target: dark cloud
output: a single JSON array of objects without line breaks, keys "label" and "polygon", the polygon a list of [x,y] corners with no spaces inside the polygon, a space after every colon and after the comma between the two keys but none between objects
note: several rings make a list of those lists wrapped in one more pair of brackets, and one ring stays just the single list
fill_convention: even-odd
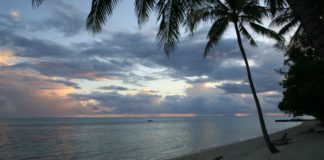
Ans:
[{"label": "dark cloud", "polygon": [[73,99],[69,98],[63,98],[55,96],[42,96],[37,92],[30,90],[24,90],[22,89],[18,91],[16,90],[8,90],[0,89],[0,117],[38,117],[61,116],[71,116],[79,114],[84,113],[83,109],[81,108],[79,103]]},{"label": "dark cloud", "polygon": [[83,79],[92,80],[115,79],[119,77],[123,74],[120,69],[117,68],[114,70],[115,67],[108,63],[107,63],[93,59],[92,60],[86,59],[81,59],[75,58],[77,59],[72,59],[68,61],[60,59],[55,59],[55,61],[44,61],[36,63],[20,63],[9,67],[11,68],[22,69],[26,68],[30,68],[39,72],[47,76],[52,76],[63,77],[69,79]]},{"label": "dark cloud", "polygon": [[248,84],[241,84],[231,83],[228,83],[224,84],[220,86],[217,87],[227,92],[228,93],[240,93],[244,94],[251,93],[250,85]]},{"label": "dark cloud", "polygon": [[74,52],[70,49],[66,47],[64,47],[53,42],[44,40],[36,39],[24,38],[26,37],[19,36],[7,30],[0,30],[0,47],[3,48],[9,48],[15,51],[16,55],[16,56],[27,57],[68,57],[72,56]]},{"label": "dark cloud", "polygon": [[[235,40],[224,40],[212,51],[207,59],[203,59],[201,54],[203,43],[187,43],[180,45],[170,59],[167,59],[162,51],[157,49],[156,43],[143,35],[137,34],[124,34],[120,33],[112,35],[114,38],[104,40],[100,42],[90,42],[84,47],[80,53],[52,42],[48,42],[35,39],[29,39],[13,35],[6,32],[0,32],[3,38],[0,41],[3,45],[16,49],[18,56],[31,57],[56,57],[51,61],[44,61],[30,64],[22,63],[15,66],[16,67],[24,68],[29,67],[42,73],[49,76],[59,76],[77,79],[76,78],[94,80],[98,77],[118,77],[129,83],[135,83],[141,81],[158,79],[156,77],[147,75],[139,75],[131,71],[136,70],[138,64],[151,68],[165,68],[167,75],[177,79],[182,79],[186,77],[207,75],[209,77],[200,81],[240,80],[246,81],[245,67],[238,63],[241,59]],[[261,91],[268,89],[278,89],[281,87],[274,82],[278,82],[281,77],[274,72],[274,69],[279,68],[281,64],[278,60],[283,55],[272,53],[276,51],[269,46],[263,44],[258,48],[253,48],[247,47],[248,56],[252,55],[250,61],[256,62],[256,66],[252,66],[252,70],[253,76]],[[194,82],[189,80],[187,82]]]},{"label": "dark cloud", "polygon": [[[198,40],[206,33],[197,33],[196,37],[185,38],[169,59],[164,54],[162,50],[158,48],[157,44],[152,38],[139,33],[114,33],[100,40],[64,45],[59,44],[58,42],[34,38],[28,38],[15,33],[8,28],[0,31],[0,48],[10,48],[18,58],[27,58],[27,60],[21,61],[9,66],[1,66],[1,71],[24,71],[29,74],[36,72],[39,76],[31,76],[21,75],[11,79],[5,74],[0,75],[0,82],[2,87],[0,91],[0,115],[24,115],[41,114],[57,115],[67,111],[64,107],[68,108],[68,114],[92,113],[112,113],[116,114],[133,113],[143,114],[152,113],[194,113],[198,114],[248,112],[255,111],[254,103],[247,81],[245,67],[242,63],[241,55],[235,39],[227,39],[223,40],[211,50],[210,54],[204,59],[202,55],[205,44],[205,40]],[[276,106],[282,95],[264,94],[270,92],[278,93],[282,90],[279,84],[281,77],[273,71],[282,65],[282,54],[278,53],[271,45],[260,43],[258,48],[252,48],[245,44],[251,67],[253,77],[263,108],[268,112],[277,111]],[[114,92],[94,92],[87,94],[79,94],[67,95],[63,98],[54,94],[57,89],[68,87],[74,89],[79,89],[83,87],[71,80],[84,79],[94,81],[103,79],[108,80],[117,79],[130,84],[145,87],[147,81],[166,79],[181,80],[191,84],[194,88],[187,88],[185,96],[171,95],[164,97],[157,91],[139,92],[132,95],[126,95],[116,92],[130,90],[125,87],[112,85],[99,88],[100,89]],[[84,20],[79,17],[84,17],[79,11],[72,9],[68,5],[60,4],[61,8],[52,5],[53,17],[35,26],[39,29],[53,29],[64,34],[64,36],[74,36],[83,30]],[[215,88],[202,88],[204,82],[223,82]],[[55,92],[46,96],[41,96],[42,90],[50,90]],[[45,79],[40,77],[59,77],[61,80]],[[89,101],[85,107],[79,101]],[[163,70],[156,73],[147,70]],[[241,81],[242,83],[231,83],[234,81]],[[51,3],[63,3],[59,1]],[[65,106],[58,109],[57,106]],[[198,77],[193,79],[187,77]],[[31,86],[22,85],[26,83]],[[91,100],[98,102],[94,104]]]},{"label": "dark cloud", "polygon": [[77,101],[67,95],[73,88],[68,86],[73,84],[65,81],[56,81],[43,79],[40,75],[25,75],[25,72],[13,71],[0,71],[0,117],[27,117],[40,116],[44,117],[53,116],[70,116],[87,112],[84,108],[80,107],[82,105]]},{"label": "dark cloud", "polygon": [[[118,33],[113,36],[114,38],[108,39],[98,42],[89,43],[86,48],[81,54],[88,56],[109,57],[116,57],[132,59],[132,63],[142,64],[151,68],[167,68],[168,76],[183,79],[184,77],[201,76],[205,75],[209,78],[192,80],[188,80],[190,83],[206,81],[236,80],[234,81],[242,80],[246,83],[246,71],[235,39],[229,39],[221,41],[210,53],[206,59],[202,59],[202,54],[204,42],[200,42],[192,43],[186,42],[180,45],[178,49],[172,54],[170,59],[166,58],[161,50],[157,50],[156,43],[149,38],[139,34],[128,34]],[[245,45],[250,62],[252,72],[258,91],[262,92],[268,90],[278,90],[281,88],[278,83],[282,77],[273,70],[282,66],[282,53],[277,51],[270,45],[259,43],[259,47],[253,48],[248,45]],[[91,47],[92,45],[96,47]]]},{"label": "dark cloud", "polygon": [[73,82],[66,80],[47,80],[48,82],[59,83],[64,84],[66,86],[72,87],[76,89],[81,89],[81,88],[78,83]]},{"label": "dark cloud", "polygon": [[[159,105],[158,102],[160,98],[163,98],[159,95],[144,94],[128,95],[122,95],[116,92],[93,92],[93,93],[86,95],[75,95],[74,97],[78,99],[93,99],[99,102],[100,104],[96,106],[102,108],[96,110],[102,110],[104,111],[100,113],[111,113],[117,114],[130,113],[138,114],[151,113],[161,113],[161,109],[159,109]],[[112,109],[108,112],[107,112],[105,108],[109,108]]]},{"label": "dark cloud", "polygon": [[[125,95],[114,92],[96,92],[86,95],[73,95],[77,99],[91,99],[99,102],[99,108],[95,108],[102,114],[133,114],[131,113],[140,114],[147,114],[170,113],[185,114],[189,113],[200,114],[226,114],[231,115],[238,112],[255,113],[255,107],[252,95],[245,95],[244,97],[234,94],[220,94],[214,89],[205,90],[199,86],[195,86],[195,87],[187,90],[187,96],[176,96],[178,95],[163,97],[158,95],[141,93],[133,95]],[[272,101],[261,95],[260,98],[262,102],[262,105],[266,112],[277,112],[279,109],[274,108],[275,102]],[[109,108],[109,112],[108,110],[104,108]]]},{"label": "dark cloud", "polygon": [[103,86],[98,88],[98,89],[107,90],[112,90],[121,91],[125,91],[130,90],[128,88],[120,86],[116,86],[113,85],[109,86]]}]

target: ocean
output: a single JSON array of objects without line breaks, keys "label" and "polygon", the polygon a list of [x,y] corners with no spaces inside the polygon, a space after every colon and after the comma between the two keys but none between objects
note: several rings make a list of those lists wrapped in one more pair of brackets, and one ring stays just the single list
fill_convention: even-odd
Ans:
[{"label": "ocean", "polygon": [[[224,117],[209,116],[211,117],[145,118],[30,118],[8,119],[0,119],[0,160],[36,159],[45,160],[59,159],[110,160],[162,160],[177,157],[204,149],[232,143],[256,137],[261,136],[258,118],[253,116],[241,117],[230,116]],[[289,117],[275,117],[265,116],[268,129],[270,133],[285,129],[300,124],[295,122],[281,123],[277,123],[273,120]]]}]

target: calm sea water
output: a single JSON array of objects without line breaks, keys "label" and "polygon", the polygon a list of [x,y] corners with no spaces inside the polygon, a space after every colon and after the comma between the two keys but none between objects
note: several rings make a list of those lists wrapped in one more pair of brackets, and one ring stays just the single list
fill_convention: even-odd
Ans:
[{"label": "calm sea water", "polygon": [[[39,159],[43,160],[52,159],[90,159],[94,160],[98,159],[111,160],[146,160],[167,159],[176,157],[203,149],[227,144],[259,136],[261,135],[257,117],[190,117],[192,118],[43,118],[19,119],[0,119],[0,159]],[[269,132],[273,132],[297,125],[299,123],[275,123],[274,120],[283,117],[266,117]],[[149,119],[153,119],[153,122],[148,122]]]}]

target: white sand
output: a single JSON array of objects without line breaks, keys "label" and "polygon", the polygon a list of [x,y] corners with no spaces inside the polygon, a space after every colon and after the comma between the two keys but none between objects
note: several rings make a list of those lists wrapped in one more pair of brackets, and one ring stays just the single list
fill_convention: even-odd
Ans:
[{"label": "white sand", "polygon": [[224,157],[220,160],[324,160],[324,133],[306,133],[302,134],[299,132],[303,132],[315,126],[315,131],[324,129],[316,125],[318,122],[311,121],[313,122],[305,122],[298,126],[282,131],[275,133],[270,136],[272,140],[280,139],[286,131],[288,134],[288,138],[292,138],[289,144],[277,146],[281,153],[271,154],[265,145],[263,137],[252,139],[237,143],[215,148],[205,150],[189,155],[177,158],[175,160],[213,160],[217,157],[222,156]]}]

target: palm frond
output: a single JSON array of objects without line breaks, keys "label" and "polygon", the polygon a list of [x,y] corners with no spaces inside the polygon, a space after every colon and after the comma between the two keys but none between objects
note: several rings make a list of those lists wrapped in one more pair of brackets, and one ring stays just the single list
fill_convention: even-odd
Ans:
[{"label": "palm frond", "polygon": [[281,28],[278,33],[281,35],[287,34],[291,29],[297,26],[298,26],[299,22],[300,21],[296,18],[294,19]]},{"label": "palm frond", "polygon": [[254,4],[250,4],[252,5],[248,5],[242,9],[243,15],[247,16],[252,17],[255,19],[258,19],[258,21],[261,21],[263,17],[267,17],[269,15],[268,12],[267,8]]},{"label": "palm frond", "polygon": [[208,8],[202,8],[198,9],[194,9],[196,10],[189,12],[184,24],[189,32],[193,33],[193,32],[200,24],[200,23],[208,21],[211,19],[212,19],[213,16],[211,12]]},{"label": "palm frond", "polygon": [[155,3],[157,1],[153,0],[135,0],[135,11],[138,18],[138,24],[140,25],[144,23],[148,20],[150,12],[154,9]]},{"label": "palm frond", "polygon": [[204,55],[204,57],[206,57],[209,51],[213,46],[217,44],[217,42],[221,39],[229,24],[229,22],[227,18],[221,18],[217,20],[212,24],[212,26],[209,31],[207,36],[208,40],[207,44],[205,48]]},{"label": "palm frond", "polygon": [[115,8],[119,1],[120,0],[92,0],[92,3],[91,10],[87,18],[87,20],[86,25],[88,30],[92,33],[98,33],[102,30],[102,26],[104,25],[107,20],[108,16],[109,18],[113,12],[114,8]]},{"label": "palm frond", "polygon": [[218,0],[214,2],[214,4],[215,2],[217,6],[218,4],[218,9],[225,10],[223,11],[228,11],[231,9],[229,7],[224,4],[221,0]]},{"label": "palm frond", "polygon": [[250,26],[255,32],[268,37],[276,40],[279,41],[279,42],[284,40],[282,36],[272,30],[271,30],[260,25],[253,22],[250,22],[249,24]]},{"label": "palm frond", "polygon": [[305,34],[302,32],[304,32],[302,27],[299,23],[299,27],[298,25],[297,29],[291,38],[289,43],[288,46],[289,47],[290,47],[295,44],[296,44],[297,40],[298,40],[298,36],[303,35],[301,34]]},{"label": "palm frond", "polygon": [[235,10],[237,12],[241,10],[244,5],[245,3],[246,5],[246,0],[227,0],[223,2],[225,3],[224,4],[230,8],[230,9],[234,11]]},{"label": "palm frond", "polygon": [[262,19],[261,19],[257,17],[255,17],[251,15],[244,15],[246,14],[242,15],[239,17],[239,21],[243,23],[246,22],[252,22],[250,21],[255,22],[262,24],[260,23],[262,23]]},{"label": "palm frond", "polygon": [[42,3],[46,0],[32,0],[32,4],[33,8],[38,8],[41,4],[42,6]]},{"label": "palm frond", "polygon": [[272,15],[275,16],[277,12],[281,10],[281,9],[286,7],[287,5],[287,4],[286,0],[264,0],[264,2],[268,7]]},{"label": "palm frond", "polygon": [[294,20],[292,19],[296,19],[296,16],[295,15],[290,8],[287,8],[287,9],[278,15],[271,21],[270,26],[280,26],[286,24],[284,23],[289,23],[287,22]]},{"label": "palm frond", "polygon": [[156,6],[158,11],[158,20],[160,20],[159,30],[156,37],[159,41],[159,45],[164,48],[165,54],[169,57],[171,52],[177,47],[177,43],[179,42],[180,34],[180,33],[179,29],[181,24],[184,23],[185,13],[185,5],[184,1],[174,0],[159,0],[159,1]]},{"label": "palm frond", "polygon": [[240,24],[239,26],[240,34],[241,32],[243,36],[249,41],[250,45],[256,47],[257,45],[255,41],[250,34],[242,24]]}]

